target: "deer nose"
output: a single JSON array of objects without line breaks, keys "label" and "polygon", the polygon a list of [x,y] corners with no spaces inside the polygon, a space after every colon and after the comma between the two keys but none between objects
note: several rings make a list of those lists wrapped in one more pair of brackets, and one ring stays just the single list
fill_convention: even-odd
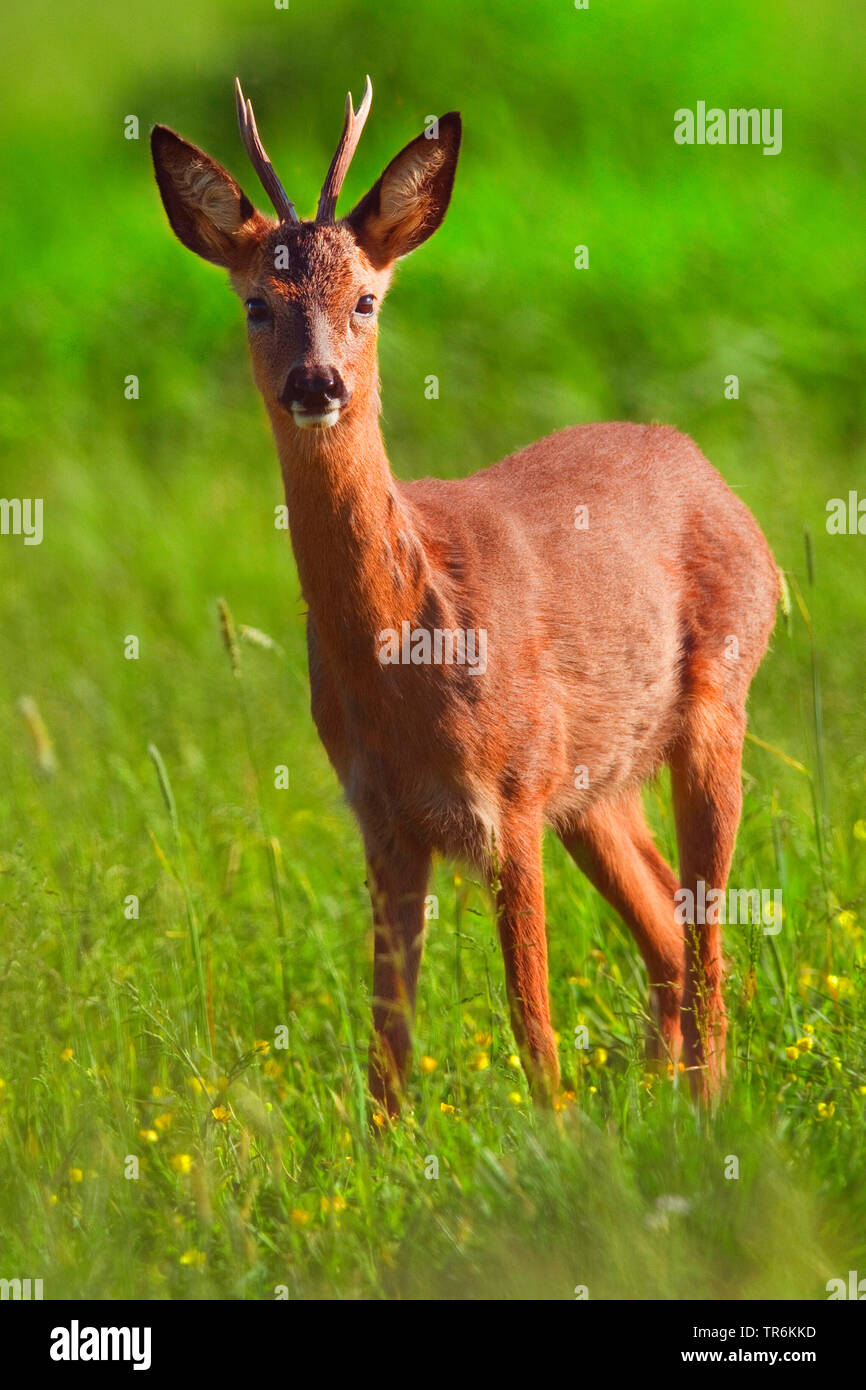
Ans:
[{"label": "deer nose", "polygon": [[338,372],[330,367],[298,365],[290,371],[280,400],[285,408],[320,414],[332,409],[336,405],[344,405],[348,399],[348,393]]}]

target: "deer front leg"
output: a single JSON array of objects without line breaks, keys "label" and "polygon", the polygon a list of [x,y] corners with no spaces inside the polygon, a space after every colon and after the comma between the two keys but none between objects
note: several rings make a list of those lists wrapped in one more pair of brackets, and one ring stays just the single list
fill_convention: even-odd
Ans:
[{"label": "deer front leg", "polygon": [[503,859],[494,868],[498,876],[497,915],[513,1031],[534,1100],[541,1105],[551,1105],[559,1084],[559,1062],[549,1011],[547,950],[541,853],[541,825],[528,834],[509,838],[503,846]]},{"label": "deer front leg", "polygon": [[373,906],[374,928],[373,1021],[369,1068],[369,1090],[390,1118],[399,1114],[401,1094],[405,1085],[411,1052],[411,1030],[422,949],[425,918],[424,906],[431,861],[429,851],[402,841],[390,844],[386,850],[368,850],[369,884]]}]

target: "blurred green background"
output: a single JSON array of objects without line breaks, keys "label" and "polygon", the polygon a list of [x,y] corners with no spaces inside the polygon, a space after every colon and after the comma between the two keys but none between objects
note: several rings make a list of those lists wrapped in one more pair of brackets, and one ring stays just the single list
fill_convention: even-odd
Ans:
[{"label": "blurred green background", "polygon": [[[0,536],[0,912],[0,1090],[6,1275],[45,1275],[47,1295],[264,1296],[281,1283],[297,1294],[566,1297],[587,1281],[593,1297],[823,1296],[824,1280],[865,1259],[861,906],[866,872],[865,537],[826,534],[826,501],[865,487],[862,101],[866,16],[839,0],[819,6],[737,0],[715,13],[686,1],[602,3],[370,5],[314,0],[180,0],[131,6],[73,3],[18,6],[3,16],[1,495],[44,498],[44,544]],[[419,1047],[438,1067],[415,1076],[415,1114],[371,1147],[362,1113],[369,946],[360,842],[309,720],[302,604],[286,536],[272,525],[281,490],[271,439],[248,369],[241,311],[221,273],[185,252],[169,231],[151,175],[147,135],[153,121],[168,123],[224,163],[261,205],[236,129],[231,83],[240,74],[273,162],[302,215],[311,215],[340,127],[345,92],[371,73],[375,104],[340,205],[345,212],[430,114],[460,108],[466,136],[445,228],[401,267],[380,327],[385,437],[398,476],[461,475],[564,425],[599,419],[663,420],[688,431],[754,511],[790,580],[793,606],[754,685],[737,882],[785,887],[786,921],[779,938],[732,939],[732,1098],[715,1131],[701,1131],[677,1085],[646,1080],[640,1056],[642,973],[624,929],[551,844],[548,880],[554,1013],[577,1098],[549,1128],[528,1113],[507,1027],[489,909],[482,893],[443,866],[420,1005]],[[676,146],[673,111],[696,104],[783,108],[784,148]],[[243,706],[220,642],[216,599],[279,646],[244,648]],[[659,1266],[652,1203],[674,1190],[692,1210]],[[752,1153],[734,1203],[710,1154]],[[581,1070],[569,1041],[580,1020],[606,1056]],[[175,835],[147,745],[158,745],[177,806]],[[650,799],[662,846],[673,853],[665,786]],[[438,1185],[422,1175],[427,1153],[443,1158]],[[122,1178],[126,1154],[141,1155],[139,1183]],[[290,766],[289,793],[273,788],[274,765]],[[292,1046],[273,1051],[274,1026],[286,1021]],[[140,660],[123,659],[127,634],[140,638]],[[440,400],[424,399],[427,375],[439,376]],[[140,399],[123,398],[127,375],[139,377]],[[139,920],[123,916],[127,895],[140,897]],[[724,399],[727,375],[739,376],[739,400]],[[589,246],[589,268],[574,269],[576,245]],[[140,139],[123,138],[127,116],[139,118]],[[550,1260],[537,1256],[545,1219]]]}]

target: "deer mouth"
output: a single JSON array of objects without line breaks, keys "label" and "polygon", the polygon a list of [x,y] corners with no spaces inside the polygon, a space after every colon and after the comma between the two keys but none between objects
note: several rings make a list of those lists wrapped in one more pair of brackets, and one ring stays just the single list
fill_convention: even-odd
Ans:
[{"label": "deer mouth", "polygon": [[336,424],[342,412],[342,408],[338,403],[324,407],[311,409],[295,406],[291,406],[291,415],[297,427],[302,429],[315,428],[330,428]]}]

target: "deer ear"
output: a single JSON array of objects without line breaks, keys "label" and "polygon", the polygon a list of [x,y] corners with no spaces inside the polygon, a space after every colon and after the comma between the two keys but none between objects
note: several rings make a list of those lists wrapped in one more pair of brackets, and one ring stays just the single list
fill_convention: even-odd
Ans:
[{"label": "deer ear", "polygon": [[267,220],[257,211],[230,174],[200,149],[182,139],[166,126],[156,125],[151,133],[151,147],[156,179],[169,222],[180,241],[190,250],[207,260],[230,269],[238,268],[263,230],[269,226]]},{"label": "deer ear", "polygon": [[376,183],[346,219],[359,244],[377,269],[409,253],[435,232],[442,222],[451,197],[461,139],[461,119],[457,112],[449,112],[409,144],[392,160]]}]

